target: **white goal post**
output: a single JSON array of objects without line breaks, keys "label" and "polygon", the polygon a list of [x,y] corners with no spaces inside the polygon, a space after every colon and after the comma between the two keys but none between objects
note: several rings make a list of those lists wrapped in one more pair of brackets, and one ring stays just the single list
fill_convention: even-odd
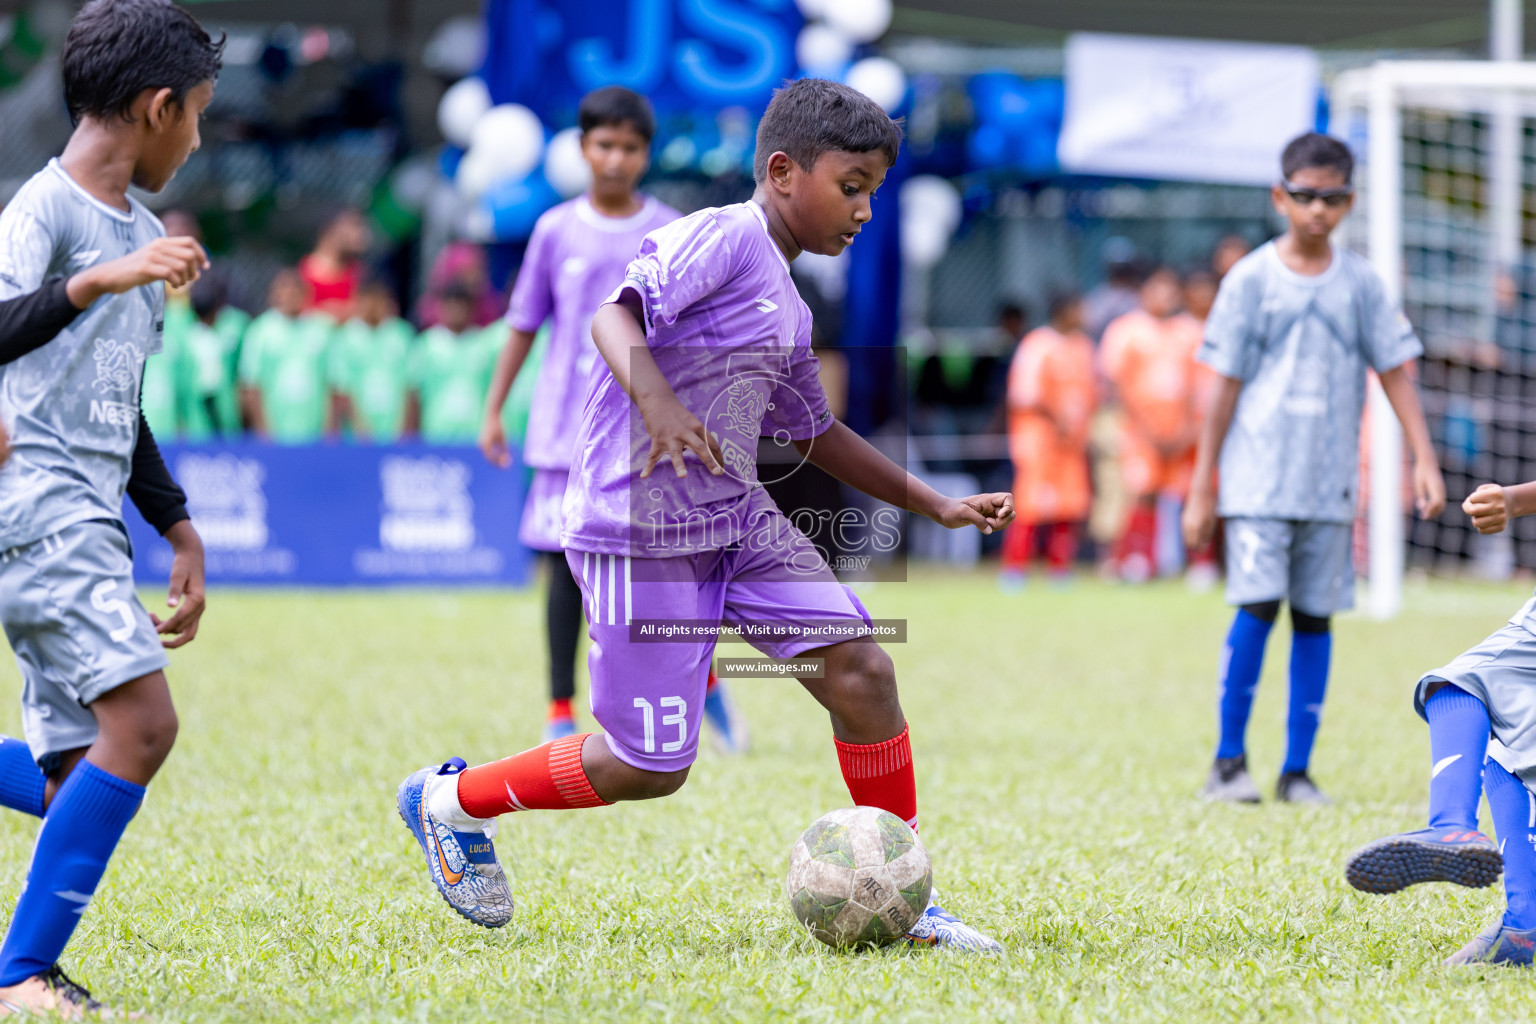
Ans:
[{"label": "white goal post", "polygon": [[[1364,168],[1359,183],[1363,195],[1346,243],[1366,254],[1384,279],[1389,297],[1408,306],[1405,286],[1435,293],[1438,285],[1458,288],[1457,311],[1465,322],[1480,319],[1470,302],[1483,308],[1483,338],[1491,338],[1494,315],[1494,268],[1513,266],[1521,257],[1524,121],[1536,117],[1536,62],[1463,61],[1384,61],[1338,74],[1331,87],[1333,121],[1348,133]],[[1407,277],[1404,255],[1404,111],[1431,111],[1435,117],[1475,119],[1481,147],[1457,157],[1478,162],[1465,176],[1478,182],[1478,200],[1457,207],[1457,216],[1471,225],[1461,227],[1461,244],[1475,244],[1484,250],[1473,273],[1458,272],[1457,282]],[[1406,549],[1402,432],[1379,386],[1373,386],[1369,401],[1371,448],[1366,611],[1375,618],[1390,618],[1400,610]]]}]

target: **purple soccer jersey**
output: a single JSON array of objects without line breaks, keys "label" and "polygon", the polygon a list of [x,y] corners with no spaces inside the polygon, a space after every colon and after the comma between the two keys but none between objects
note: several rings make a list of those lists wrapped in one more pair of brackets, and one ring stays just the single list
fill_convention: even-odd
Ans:
[{"label": "purple soccer jersey", "polygon": [[587,552],[659,559],[701,553],[738,543],[763,515],[756,462],[759,437],[767,437],[780,446],[816,437],[834,421],[817,375],[819,364],[811,349],[811,315],[795,288],[786,260],[771,238],[763,210],[751,201],[692,214],[649,234],[609,302],[631,289],[642,301],[649,349],[680,402],[702,421],[721,446],[726,473],[713,477],[690,452],[685,457],[689,473],[680,480],[666,462],[641,481],[640,477],[650,442],[638,409],[603,364],[595,370],[588,391],[563,513],[562,547]]},{"label": "purple soccer jersey", "polygon": [[623,278],[645,235],[680,217],[677,211],[651,197],[645,197],[640,211],[624,219],[605,217],[583,195],[547,210],[534,227],[510,302],[507,320],[514,329],[535,333],[547,321],[551,330],[531,406],[523,455],[525,464],[535,469],[564,470],[571,468],[589,374],[598,357],[590,334],[592,315]]}]

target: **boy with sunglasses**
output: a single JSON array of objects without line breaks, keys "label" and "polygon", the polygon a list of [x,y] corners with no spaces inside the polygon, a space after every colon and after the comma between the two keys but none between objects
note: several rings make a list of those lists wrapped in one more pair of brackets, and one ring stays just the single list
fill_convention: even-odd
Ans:
[{"label": "boy with sunglasses", "polygon": [[1289,223],[1285,234],[1245,256],[1222,280],[1198,358],[1219,375],[1200,439],[1194,480],[1184,516],[1185,541],[1195,550],[1209,542],[1219,514],[1226,522],[1229,603],[1239,606],[1220,660],[1219,746],[1202,796],[1210,800],[1256,804],[1261,799],[1246,766],[1245,732],[1270,630],[1284,601],[1290,601],[1292,625],[1287,755],[1276,788],[1277,800],[1304,803],[1328,803],[1307,772],[1324,697],[1331,654],[1330,616],[1353,605],[1352,524],[1357,508],[1359,438],[1368,369],[1374,370],[1405,432],[1414,459],[1413,490],[1417,512],[1426,519],[1441,513],[1445,490],[1408,363],[1422,353],[1421,345],[1374,270],[1358,255],[1331,245],[1330,236],[1352,206],[1352,153],[1337,139],[1310,132],[1291,141],[1281,155],[1283,181],[1272,189],[1273,206]]}]

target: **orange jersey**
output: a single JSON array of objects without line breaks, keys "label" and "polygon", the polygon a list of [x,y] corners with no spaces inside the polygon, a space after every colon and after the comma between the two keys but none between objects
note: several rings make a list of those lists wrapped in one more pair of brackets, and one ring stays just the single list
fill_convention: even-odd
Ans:
[{"label": "orange jersey", "polygon": [[1016,468],[1015,508],[1023,522],[1059,522],[1086,519],[1092,501],[1087,459],[1089,423],[1096,405],[1097,389],[1092,343],[1079,331],[1065,336],[1046,326],[1030,332],[1018,346],[1010,367],[1008,389],[1010,451]]},{"label": "orange jersey", "polygon": [[1184,341],[1188,346],[1192,377],[1191,390],[1193,401],[1192,411],[1194,424],[1197,429],[1205,421],[1214,397],[1219,376],[1215,370],[1198,360],[1196,356],[1202,343],[1205,323],[1186,312],[1174,318],[1181,322],[1181,329],[1189,333]]},{"label": "orange jersey", "polygon": [[1128,428],[1154,443],[1165,444],[1190,436],[1195,396],[1194,354],[1200,344],[1198,322],[1189,317],[1178,316],[1161,320],[1139,310],[1120,316],[1107,327],[1102,340],[1101,363],[1106,378],[1112,382],[1128,415]]}]

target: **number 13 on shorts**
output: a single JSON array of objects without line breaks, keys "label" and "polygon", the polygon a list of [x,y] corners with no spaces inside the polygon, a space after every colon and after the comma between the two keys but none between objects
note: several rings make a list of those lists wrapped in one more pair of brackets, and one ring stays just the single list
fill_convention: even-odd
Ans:
[{"label": "number 13 on shorts", "polygon": [[[658,699],[659,706],[665,712],[669,709],[676,709],[675,713],[662,715],[661,724],[664,730],[676,726],[676,738],[662,743],[661,748],[662,753],[672,753],[682,749],[688,740],[687,703],[681,696],[668,696]],[[656,732],[655,709],[647,698],[636,697],[633,701],[634,707],[641,710],[644,735],[644,752],[656,753]]]}]

